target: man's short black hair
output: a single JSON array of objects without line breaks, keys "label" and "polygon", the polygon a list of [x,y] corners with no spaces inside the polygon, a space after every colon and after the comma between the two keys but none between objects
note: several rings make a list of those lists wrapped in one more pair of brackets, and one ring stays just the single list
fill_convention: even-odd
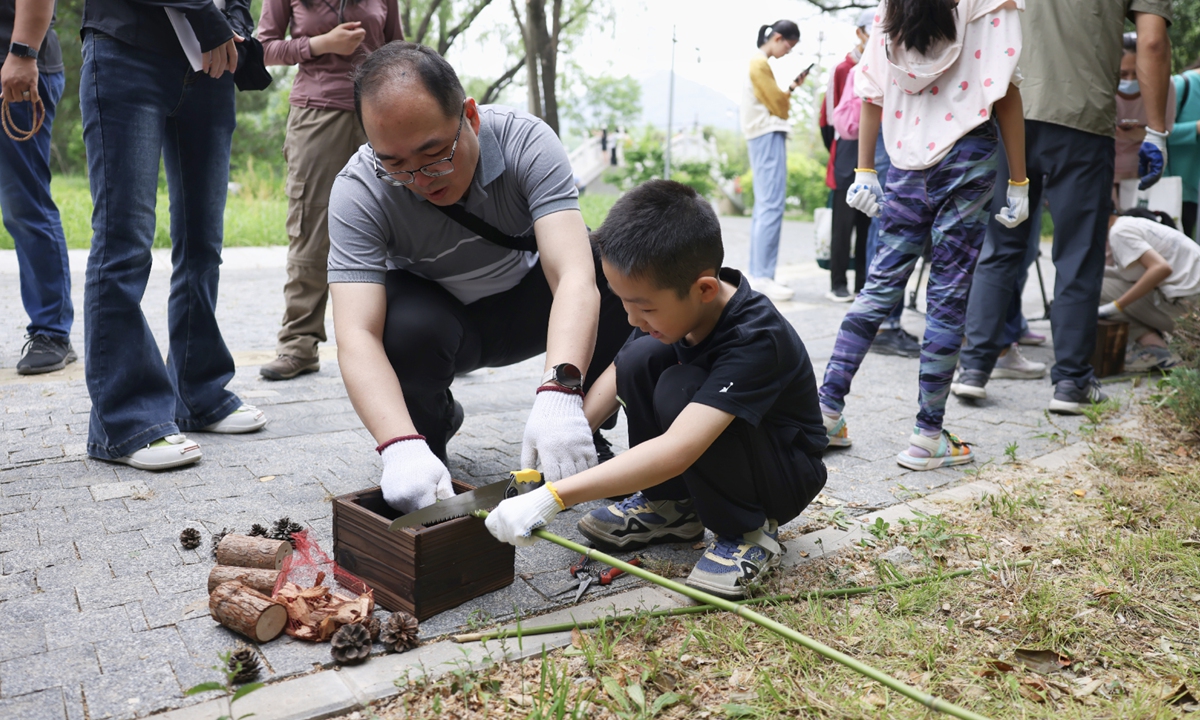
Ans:
[{"label": "man's short black hair", "polygon": [[362,119],[362,102],[387,86],[408,76],[418,81],[434,99],[447,117],[457,119],[462,111],[466,95],[454,68],[433,49],[423,45],[402,41],[393,41],[381,47],[369,55],[356,71],[354,77],[354,92],[355,110],[361,125]]},{"label": "man's short black hair", "polygon": [[629,191],[614,204],[601,227],[592,233],[592,240],[602,258],[626,276],[647,279],[661,289],[674,289],[680,298],[686,297],[695,281],[705,273],[719,271],[723,261],[723,247],[719,222],[710,204],[691,187],[670,180],[651,180]]}]

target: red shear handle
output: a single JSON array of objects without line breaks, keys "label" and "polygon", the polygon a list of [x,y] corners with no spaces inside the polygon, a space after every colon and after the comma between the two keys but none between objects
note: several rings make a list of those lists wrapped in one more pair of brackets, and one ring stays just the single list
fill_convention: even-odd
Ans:
[{"label": "red shear handle", "polygon": [[[600,574],[598,581],[600,585],[605,586],[609,585],[616,579],[625,573],[623,570],[613,567]],[[642,566],[642,561],[640,557],[634,557],[627,562],[637,568]]]}]

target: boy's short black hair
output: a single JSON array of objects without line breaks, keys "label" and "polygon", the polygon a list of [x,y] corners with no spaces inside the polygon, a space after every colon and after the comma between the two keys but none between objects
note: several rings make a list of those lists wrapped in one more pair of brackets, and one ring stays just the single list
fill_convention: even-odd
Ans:
[{"label": "boy's short black hair", "polygon": [[723,247],[719,222],[710,204],[691,187],[670,180],[651,180],[629,191],[614,204],[601,227],[592,233],[592,240],[602,258],[626,276],[648,279],[661,289],[673,289],[681,298],[686,297],[695,281],[706,272],[719,270],[723,261]]}]

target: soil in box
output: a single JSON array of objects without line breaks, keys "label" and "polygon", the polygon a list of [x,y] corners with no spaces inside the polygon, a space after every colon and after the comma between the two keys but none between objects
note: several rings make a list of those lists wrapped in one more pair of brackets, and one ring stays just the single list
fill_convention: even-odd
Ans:
[{"label": "soil in box", "polygon": [[[404,610],[423,620],[479,596],[507,586],[514,581],[515,547],[494,539],[479,518],[463,517],[426,527],[410,528],[391,533],[387,526],[401,514],[386,505],[379,487],[339,496],[333,501],[333,538],[336,563],[366,582],[374,591],[376,603],[391,611]],[[454,480],[455,492],[461,494],[474,488]]]}]

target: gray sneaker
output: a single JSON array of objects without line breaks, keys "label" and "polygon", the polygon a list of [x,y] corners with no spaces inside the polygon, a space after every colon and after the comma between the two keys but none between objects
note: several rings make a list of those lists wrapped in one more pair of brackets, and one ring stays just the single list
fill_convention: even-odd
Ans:
[{"label": "gray sneaker", "polygon": [[959,370],[958,376],[951,385],[951,392],[958,397],[982,400],[987,399],[986,385],[990,375],[983,371],[964,368]]},{"label": "gray sneaker", "polygon": [[315,357],[306,359],[284,354],[260,367],[261,376],[270,380],[288,380],[303,374],[318,372],[320,368],[319,359]]},{"label": "gray sneaker", "polygon": [[1085,406],[1100,403],[1108,399],[1101,389],[1099,381],[1093,377],[1085,387],[1080,388],[1071,380],[1064,380],[1056,383],[1053,397],[1049,405],[1049,411],[1062,414],[1078,415],[1083,413]]},{"label": "gray sneaker", "polygon": [[581,519],[577,525],[579,532],[598,547],[622,550],[640,549],[652,543],[693,542],[703,537],[705,529],[695,513],[693,499],[655,501],[645,498],[640,491],[615,504],[593,510]]}]

